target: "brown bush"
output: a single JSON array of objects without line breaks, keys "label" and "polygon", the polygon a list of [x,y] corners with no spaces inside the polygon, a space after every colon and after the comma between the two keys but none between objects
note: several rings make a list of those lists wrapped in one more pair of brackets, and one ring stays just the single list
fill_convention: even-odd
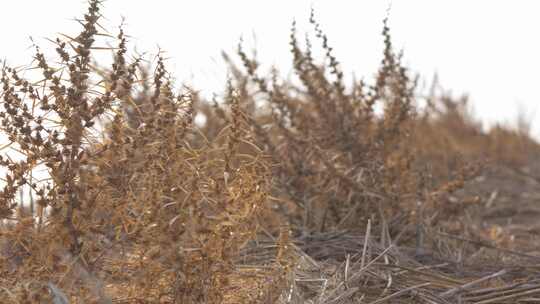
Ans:
[{"label": "brown bush", "polygon": [[[423,249],[425,231],[444,230],[474,199],[463,198],[460,204],[450,204],[449,196],[465,186],[487,160],[498,160],[515,167],[527,163],[539,146],[525,133],[498,127],[485,134],[466,111],[466,101],[456,101],[448,96],[431,96],[431,105],[424,111],[417,110],[416,82],[393,47],[386,20],[382,31],[385,47],[380,68],[372,85],[360,80],[346,86],[344,74],[313,12],[309,21],[322,47],[324,62],[317,61],[310,37],[302,47],[293,22],[290,47],[297,79],[283,80],[275,68],[268,73],[262,72],[256,59],[249,57],[240,43],[235,57],[224,54],[232,75],[221,100],[204,101],[193,91],[186,88],[177,93],[161,54],[157,54],[156,66],[143,66],[144,58],[129,59],[126,36],[121,28],[116,38],[98,31],[100,0],[91,0],[79,36],[55,40],[60,63],[54,67],[36,46],[35,67],[42,74],[37,82],[20,76],[20,71],[6,66],[2,71],[2,98],[1,125],[12,149],[21,155],[19,160],[3,154],[0,160],[6,171],[4,188],[0,194],[0,288],[0,296],[8,303],[40,303],[55,300],[82,303],[162,303],[255,303],[291,302],[297,281],[294,276],[305,262],[317,263],[303,255],[298,241],[347,230],[365,234],[363,250],[359,273],[383,255],[387,264],[402,257],[389,251],[399,238],[401,244]],[[253,273],[240,267],[248,249],[266,249],[258,243],[263,234],[272,241],[273,252]],[[115,39],[114,61],[110,67],[93,65],[92,59],[102,36]],[[381,255],[367,262],[368,245]],[[196,115],[204,115],[207,123],[198,127],[194,122]],[[41,180],[35,174],[38,169],[46,169],[48,175]],[[376,233],[382,250],[369,239]],[[29,193],[18,202],[17,193]],[[375,276],[376,286],[381,286],[382,278]],[[30,211],[17,204],[30,204]]]}]

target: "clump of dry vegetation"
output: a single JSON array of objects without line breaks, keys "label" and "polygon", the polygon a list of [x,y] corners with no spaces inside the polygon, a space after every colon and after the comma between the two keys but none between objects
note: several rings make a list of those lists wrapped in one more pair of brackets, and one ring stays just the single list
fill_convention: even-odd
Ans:
[{"label": "clump of dry vegetation", "polygon": [[[6,303],[456,303],[511,303],[534,300],[539,291],[537,262],[533,253],[518,250],[494,231],[479,224],[482,204],[493,205],[498,194],[470,191],[470,186],[490,178],[483,173],[494,162],[536,178],[527,167],[538,154],[538,144],[525,133],[497,126],[486,134],[465,110],[465,103],[433,93],[425,110],[417,109],[416,82],[393,47],[386,20],[382,32],[385,48],[380,68],[372,84],[361,81],[346,85],[343,71],[313,12],[309,21],[323,54],[319,63],[311,37],[300,43],[293,23],[290,44],[297,80],[284,80],[276,69],[265,73],[240,43],[236,56],[223,55],[232,72],[221,100],[205,101],[191,88],[176,88],[160,53],[152,66],[142,57],[129,57],[127,38],[121,27],[115,36],[103,32],[99,23],[101,2],[90,0],[80,35],[54,41],[59,62],[54,64],[36,47],[33,71],[40,71],[35,80],[21,76],[21,70],[4,66],[2,73],[0,121],[9,149],[0,159],[5,170],[4,185],[0,195],[0,297]],[[93,62],[94,52],[103,52],[102,39],[115,40],[113,63],[109,66]],[[194,124],[196,115],[205,115],[205,125]]]}]

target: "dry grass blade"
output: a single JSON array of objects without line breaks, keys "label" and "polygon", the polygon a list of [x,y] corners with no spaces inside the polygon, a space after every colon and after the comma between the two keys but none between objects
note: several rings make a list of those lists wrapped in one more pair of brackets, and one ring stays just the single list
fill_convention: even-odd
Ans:
[{"label": "dry grass blade", "polygon": [[419,288],[428,286],[431,284],[429,283],[425,283],[414,286],[412,286],[394,293],[394,294],[387,296],[375,301],[369,303],[372,304],[376,304],[383,303],[400,296],[407,293],[411,292]]}]

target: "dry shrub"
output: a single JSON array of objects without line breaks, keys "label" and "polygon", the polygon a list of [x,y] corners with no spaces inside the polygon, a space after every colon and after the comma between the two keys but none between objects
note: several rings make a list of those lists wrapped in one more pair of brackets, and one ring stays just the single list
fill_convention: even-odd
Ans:
[{"label": "dry shrub", "polygon": [[[114,62],[108,72],[94,69],[91,62],[97,31],[100,4],[98,0],[90,2],[81,33],[77,39],[57,40],[57,52],[61,59],[60,66],[52,67],[38,49],[35,59],[44,79],[34,82],[20,77],[15,69],[3,69],[3,99],[2,126],[10,141],[23,156],[21,160],[3,159],[2,164],[8,168],[0,204],[2,219],[10,219],[15,222],[2,227],[3,256],[2,273],[3,297],[15,303],[22,301],[38,302],[60,290],[68,298],[81,302],[110,303],[109,288],[106,284],[115,283],[119,293],[131,301],[173,301],[179,303],[220,303],[224,292],[228,287],[234,259],[243,245],[256,235],[258,215],[265,205],[269,181],[267,165],[258,148],[251,143],[251,136],[232,90],[229,122],[211,142],[193,129],[194,107],[192,93],[175,94],[163,61],[159,55],[154,75],[143,74],[139,57],[128,64],[126,57],[126,38],[120,29]],[[23,186],[37,197],[38,218],[14,216],[16,194]],[[39,165],[47,167],[50,180],[41,182],[32,177],[32,169]],[[97,121],[105,121],[105,128],[92,128]],[[136,94],[137,85],[149,95]],[[248,155],[238,151],[249,149]]]},{"label": "dry shrub", "polygon": [[528,122],[521,116],[518,121],[518,129],[498,124],[490,128],[487,132],[483,131],[482,125],[476,121],[468,108],[469,103],[467,97],[455,98],[447,93],[432,92],[428,98],[429,105],[416,122],[415,141],[422,158],[429,162],[432,167],[432,172],[436,178],[447,178],[451,173],[462,165],[463,161],[478,162],[488,162],[518,168],[528,165],[540,153],[540,147],[536,141],[530,137]]},{"label": "dry shrub", "polygon": [[[238,53],[244,71],[228,56],[224,57],[230,64],[233,77],[242,97],[240,103],[251,117],[250,121],[258,143],[277,165],[274,174],[276,180],[273,195],[279,198],[278,208],[294,223],[295,229],[306,233],[346,228],[353,229],[363,228],[367,219],[376,214],[375,220],[394,222],[414,215],[419,207],[433,209],[439,196],[432,193],[448,192],[464,181],[457,172],[462,166],[455,167],[456,174],[433,185],[424,181],[429,172],[421,158],[416,157],[418,146],[414,144],[419,119],[414,105],[416,82],[401,62],[401,54],[394,51],[386,21],[383,31],[385,49],[381,66],[371,86],[363,81],[353,82],[350,87],[345,84],[343,73],[326,36],[312,14],[309,22],[313,25],[316,38],[320,40],[325,61],[320,63],[314,58],[315,49],[308,36],[304,48],[297,39],[296,26],[293,22],[290,42],[297,79],[283,80],[274,68],[268,77],[262,75],[257,60],[248,56],[240,43]],[[446,182],[452,183],[452,187],[446,186]]]},{"label": "dry shrub", "polygon": [[[236,59],[224,54],[232,75],[221,100],[204,101],[191,89],[176,90],[160,53],[154,66],[144,65],[144,57],[128,58],[127,39],[121,28],[116,37],[99,32],[100,0],[91,0],[80,35],[56,40],[56,51],[61,63],[53,67],[37,47],[34,68],[42,73],[38,80],[26,80],[17,69],[3,68],[1,126],[11,148],[22,156],[16,160],[6,154],[0,160],[7,171],[0,199],[0,273],[0,296],[9,303],[35,303],[70,300],[77,303],[158,303],[174,303],[303,302],[298,295],[297,265],[318,263],[294,243],[346,230],[367,231],[362,244],[363,255],[354,257],[355,280],[363,280],[364,265],[380,258],[397,265],[403,257],[388,246],[415,244],[417,250],[442,244],[425,244],[423,236],[428,231],[445,230],[476,199],[453,202],[451,196],[477,174],[486,157],[514,165],[526,163],[529,152],[538,147],[526,134],[498,127],[485,134],[466,111],[466,100],[456,102],[449,96],[433,97],[432,105],[420,113],[415,106],[416,83],[393,48],[386,21],[382,33],[385,45],[382,63],[372,85],[360,80],[348,85],[326,36],[312,14],[309,20],[323,52],[323,62],[317,61],[310,37],[301,45],[293,23],[290,46],[297,79],[284,80],[275,68],[268,73],[262,72],[256,59],[248,56],[240,43]],[[246,247],[257,245],[261,229],[272,241],[273,254],[252,272],[239,269]],[[108,67],[91,62],[102,35],[115,39],[114,62]],[[37,210],[25,211],[17,206],[18,192],[27,191],[30,205],[37,204]],[[350,296],[360,298],[360,291],[336,281],[335,290],[347,289]],[[370,272],[374,285],[386,283],[382,276],[389,271],[378,269],[381,274]],[[378,251],[376,259],[366,258],[368,245]],[[195,125],[197,114],[206,117],[205,125]],[[48,177],[40,179],[35,174],[37,169],[45,169]],[[377,299],[374,291],[368,298]],[[307,253],[311,244],[304,244]]]},{"label": "dry shrub", "polygon": [[[298,219],[306,231],[325,230],[335,226],[348,226],[349,221],[357,222],[361,218],[369,215],[365,210],[378,204],[396,208],[406,195],[411,194],[414,178],[408,168],[410,162],[408,152],[403,144],[408,132],[408,122],[414,114],[411,104],[413,87],[398,57],[393,53],[387,27],[384,32],[386,45],[385,56],[374,87],[368,87],[361,83],[355,83],[350,91],[345,88],[342,72],[325,35],[313,16],[310,20],[322,45],[327,65],[316,63],[312,55],[312,49],[309,39],[305,50],[299,46],[294,24],[291,35],[291,45],[295,71],[301,83],[300,87],[280,80],[275,76],[268,79],[258,74],[256,60],[248,57],[241,47],[238,52],[247,74],[235,75],[237,84],[248,91],[242,104],[256,109],[257,96],[264,96],[266,109],[260,110],[251,122],[260,144],[279,166],[274,174],[277,178],[276,195],[290,201],[302,214]],[[384,104],[384,114],[377,118],[374,112],[377,104]]]}]

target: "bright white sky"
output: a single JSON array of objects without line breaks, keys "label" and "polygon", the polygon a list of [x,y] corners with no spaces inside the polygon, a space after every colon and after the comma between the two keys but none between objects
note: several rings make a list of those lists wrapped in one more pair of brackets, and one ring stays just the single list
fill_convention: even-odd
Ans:
[{"label": "bright white sky", "polygon": [[[123,15],[126,19],[126,32],[133,37],[131,44],[141,51],[155,52],[158,46],[167,51],[172,69],[178,80],[188,82],[209,94],[218,91],[225,81],[226,68],[220,57],[221,49],[233,53],[240,36],[244,37],[248,50],[256,46],[260,61],[280,67],[283,72],[289,72],[291,59],[288,42],[291,22],[294,17],[299,23],[299,39],[309,29],[308,18],[311,5],[315,7],[318,18],[346,72],[368,79],[375,73],[381,58],[382,42],[381,32],[383,19],[387,13],[389,2],[381,0],[343,1],[333,0],[271,0],[228,0],[166,1],[108,0],[105,4],[106,25],[114,31]],[[437,71],[442,85],[456,94],[469,93],[476,114],[487,122],[513,122],[519,109],[528,111],[527,116],[534,121],[534,134],[540,138],[540,115],[535,115],[540,97],[538,70],[540,71],[539,1],[529,0],[451,1],[433,0],[394,0],[390,12],[390,24],[395,46],[404,49],[406,65],[429,81]],[[32,36],[45,50],[51,46],[43,37],[55,38],[58,32],[74,35],[80,28],[71,18],[80,17],[87,7],[84,0],[9,0],[2,3],[0,58],[5,58],[10,65],[28,64],[32,54],[28,37]]]}]

